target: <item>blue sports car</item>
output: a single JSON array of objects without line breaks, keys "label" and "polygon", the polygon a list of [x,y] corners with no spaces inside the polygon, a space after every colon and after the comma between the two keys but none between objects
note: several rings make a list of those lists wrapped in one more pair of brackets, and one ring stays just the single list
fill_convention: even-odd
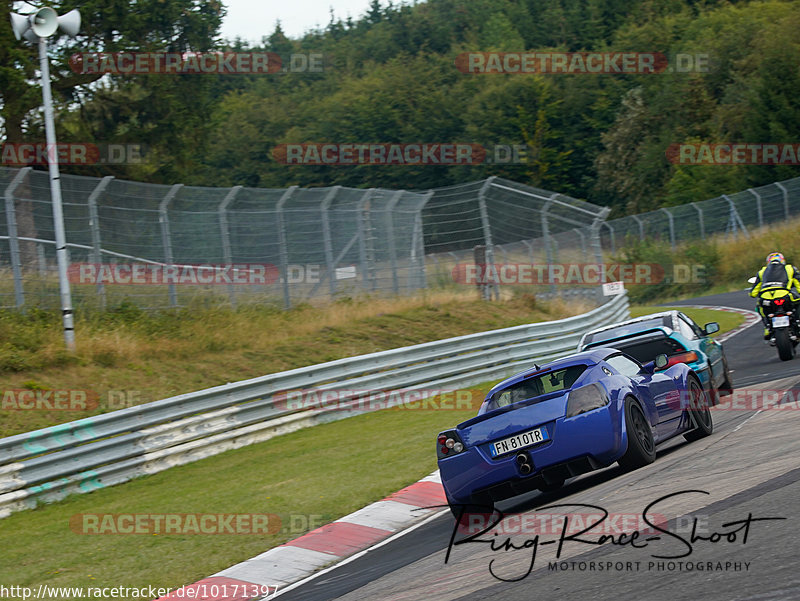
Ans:
[{"label": "blue sports car", "polygon": [[520,372],[495,386],[488,394],[475,417],[439,434],[437,440],[438,465],[449,505],[457,517],[463,511],[488,511],[496,502],[538,489],[545,491],[559,488],[568,478],[618,462],[623,468],[633,469],[655,461],[657,444],[681,434],[691,441],[711,434],[713,426],[706,393],[696,374],[684,363],[669,364],[663,353],[644,365],[617,349],[596,348]]}]

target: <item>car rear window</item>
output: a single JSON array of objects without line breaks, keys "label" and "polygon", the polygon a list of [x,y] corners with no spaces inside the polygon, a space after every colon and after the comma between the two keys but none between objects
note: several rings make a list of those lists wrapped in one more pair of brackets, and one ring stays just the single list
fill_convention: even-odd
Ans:
[{"label": "car rear window", "polygon": [[490,400],[489,410],[505,407],[520,401],[526,400],[554,392],[569,390],[574,384],[582,373],[587,369],[587,365],[575,365],[565,368],[551,371],[527,378],[494,393]]},{"label": "car rear window", "polygon": [[669,315],[619,326],[593,333],[589,333],[584,340],[584,344],[595,342],[599,340],[609,340],[630,335],[634,335],[643,331],[664,326],[672,328],[672,324]]}]

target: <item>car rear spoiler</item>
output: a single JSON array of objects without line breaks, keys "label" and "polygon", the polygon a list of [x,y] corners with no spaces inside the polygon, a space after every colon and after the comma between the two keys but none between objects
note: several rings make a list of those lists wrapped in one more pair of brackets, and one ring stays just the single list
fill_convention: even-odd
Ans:
[{"label": "car rear spoiler", "polygon": [[614,343],[623,341],[633,343],[653,341],[658,339],[667,337],[671,331],[667,332],[668,328],[664,327],[662,328],[654,328],[631,334],[610,339],[594,341],[585,345],[581,350],[585,350],[598,347],[615,347]]}]

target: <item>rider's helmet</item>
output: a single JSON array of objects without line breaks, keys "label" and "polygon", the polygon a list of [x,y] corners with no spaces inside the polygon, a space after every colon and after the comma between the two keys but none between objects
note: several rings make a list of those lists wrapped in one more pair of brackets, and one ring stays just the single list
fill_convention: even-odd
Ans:
[{"label": "rider's helmet", "polygon": [[785,265],[786,263],[784,256],[778,252],[773,252],[768,255],[766,259],[766,263],[769,264],[775,262]]}]

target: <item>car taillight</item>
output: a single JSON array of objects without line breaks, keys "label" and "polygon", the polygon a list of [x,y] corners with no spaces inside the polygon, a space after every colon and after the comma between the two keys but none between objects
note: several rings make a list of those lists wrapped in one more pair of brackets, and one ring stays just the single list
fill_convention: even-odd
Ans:
[{"label": "car taillight", "polygon": [[440,458],[457,454],[463,452],[465,447],[456,431],[448,431],[441,434],[437,437],[437,456]]},{"label": "car taillight", "polygon": [[690,363],[698,360],[698,356],[696,352],[692,351],[688,351],[690,352],[680,353],[672,356],[668,358],[667,368],[680,363]]},{"label": "car taillight", "polygon": [[599,408],[609,404],[609,400],[604,388],[599,383],[593,383],[569,391],[567,401],[565,417],[570,418]]}]

